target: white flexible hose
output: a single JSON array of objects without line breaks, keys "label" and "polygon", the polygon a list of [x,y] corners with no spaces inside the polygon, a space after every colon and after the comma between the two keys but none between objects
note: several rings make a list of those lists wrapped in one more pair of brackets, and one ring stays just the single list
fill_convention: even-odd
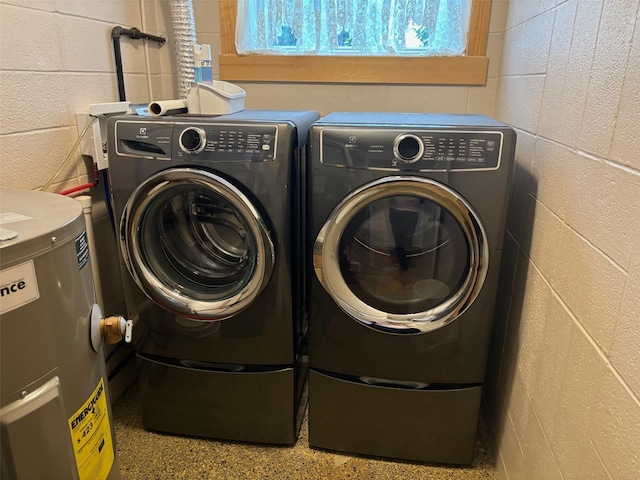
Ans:
[{"label": "white flexible hose", "polygon": [[67,156],[63,162],[55,173],[45,185],[38,190],[42,191],[46,191],[54,182],[72,158],[73,155],[85,135],[94,122],[98,120],[98,117],[91,116],[89,121],[84,128],[71,148]]},{"label": "white flexible hose", "polygon": [[171,12],[176,54],[176,60],[178,83],[178,98],[182,99],[186,99],[190,85],[194,80],[195,74],[193,52],[193,47],[196,42],[195,25],[192,0],[171,0]]}]

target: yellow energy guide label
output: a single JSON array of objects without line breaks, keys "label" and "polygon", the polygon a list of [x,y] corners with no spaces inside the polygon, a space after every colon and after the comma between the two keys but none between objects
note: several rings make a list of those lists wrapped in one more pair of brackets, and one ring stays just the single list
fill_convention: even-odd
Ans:
[{"label": "yellow energy guide label", "polygon": [[109,474],[114,460],[114,452],[104,384],[102,377],[93,393],[80,409],[68,420],[74,449],[75,459],[77,466],[80,480],[105,480]]}]

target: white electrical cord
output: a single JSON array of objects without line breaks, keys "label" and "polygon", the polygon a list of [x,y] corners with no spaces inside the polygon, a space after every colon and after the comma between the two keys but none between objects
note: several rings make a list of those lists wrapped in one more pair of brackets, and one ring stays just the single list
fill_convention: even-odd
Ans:
[{"label": "white electrical cord", "polygon": [[70,151],[64,161],[55,173],[45,185],[38,190],[42,191],[46,191],[54,182],[67,165],[80,144],[81,141],[89,129],[98,118],[97,116],[90,116],[91,119],[84,128],[73,145]]},{"label": "white electrical cord", "polygon": [[[144,45],[145,60],[148,93],[148,97],[149,103],[153,97],[154,99],[151,77],[149,53],[149,44],[147,40],[144,40]],[[141,26],[143,32],[147,32],[145,11],[144,4],[143,0],[140,4]]]}]

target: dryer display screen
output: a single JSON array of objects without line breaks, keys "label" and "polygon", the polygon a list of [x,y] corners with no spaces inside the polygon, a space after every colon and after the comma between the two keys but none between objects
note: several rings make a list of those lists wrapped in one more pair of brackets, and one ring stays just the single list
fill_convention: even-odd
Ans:
[{"label": "dryer display screen", "polygon": [[494,170],[499,168],[502,146],[502,133],[498,131],[417,129],[411,130],[364,128],[328,128],[321,130],[321,149],[320,156],[322,164],[362,169],[372,169],[424,171],[473,170]]}]

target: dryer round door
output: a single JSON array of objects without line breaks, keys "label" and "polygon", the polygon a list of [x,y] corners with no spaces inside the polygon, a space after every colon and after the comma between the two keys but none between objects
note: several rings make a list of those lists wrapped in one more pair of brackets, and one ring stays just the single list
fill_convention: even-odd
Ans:
[{"label": "dryer round door", "polygon": [[355,320],[367,326],[386,333],[403,334],[425,333],[445,326],[465,311],[476,298],[485,280],[488,266],[488,246],[485,232],[478,216],[473,209],[458,193],[446,186],[426,178],[395,176],[374,181],[354,191],[336,207],[319,233],[314,246],[313,257],[315,272],[320,282],[340,308]]},{"label": "dryer round door", "polygon": [[264,220],[252,202],[239,189],[226,179],[207,171],[189,168],[175,168],[158,173],[148,179],[135,190],[126,204],[120,224],[121,249],[128,269],[137,284],[146,295],[162,307],[181,316],[201,320],[218,320],[230,317],[249,306],[269,281],[275,262],[274,243]]}]

